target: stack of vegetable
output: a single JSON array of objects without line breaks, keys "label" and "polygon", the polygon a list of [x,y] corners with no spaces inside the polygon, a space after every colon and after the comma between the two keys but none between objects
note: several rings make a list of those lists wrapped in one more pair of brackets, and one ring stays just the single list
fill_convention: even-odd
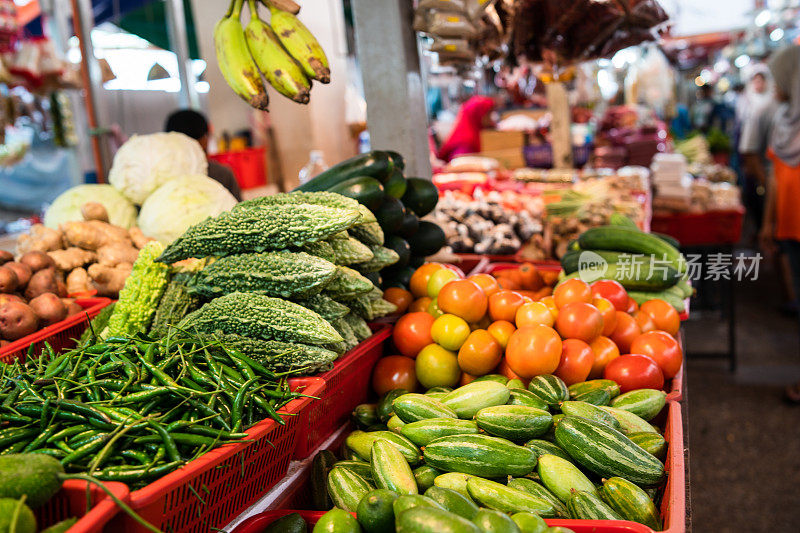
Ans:
[{"label": "stack of vegetable", "polygon": [[639,304],[656,299],[667,301],[679,312],[686,310],[684,300],[692,295],[693,291],[687,280],[687,262],[678,249],[679,243],[669,236],[642,232],[629,218],[618,214],[611,217],[611,225],[588,229],[568,246],[569,250],[560,260],[567,278],[579,277],[584,280],[609,279],[616,280],[626,288],[630,297]]},{"label": "stack of vegetable", "polygon": [[[406,178],[403,173],[405,165],[401,154],[389,151],[373,151],[344,161],[330,168],[296,189],[303,192],[326,191],[334,192],[356,200],[372,212],[386,241],[378,243],[395,252],[399,258],[393,265],[380,267],[370,264],[369,269],[361,268],[362,272],[370,274],[371,280],[384,287],[407,287],[414,270],[424,263],[425,257],[435,254],[445,245],[445,235],[441,228],[435,223],[419,219],[432,212],[438,201],[438,190],[429,179],[411,177]],[[362,236],[354,235],[369,245],[377,244]]]},{"label": "stack of vegetable", "polygon": [[[312,489],[317,509],[335,508],[356,513],[358,522],[365,531],[390,531],[395,524],[398,531],[478,531],[540,532],[548,530],[542,517],[632,520],[659,531],[661,523],[656,503],[666,475],[662,461],[667,451],[666,440],[651,422],[665,407],[665,392],[647,388],[621,393],[618,383],[603,379],[567,385],[554,375],[536,376],[526,389],[521,381],[492,375],[453,390],[439,386],[421,395],[400,390],[389,391],[377,404],[358,405],[353,416],[360,428],[346,437],[340,461],[326,450],[316,455],[312,469]],[[321,521],[337,523],[348,519],[335,509]]]}]

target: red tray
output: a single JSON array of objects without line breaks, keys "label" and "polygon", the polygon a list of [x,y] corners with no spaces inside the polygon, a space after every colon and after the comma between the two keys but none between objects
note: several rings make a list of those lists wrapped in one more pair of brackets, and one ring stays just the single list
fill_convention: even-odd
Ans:
[{"label": "red tray", "polygon": [[[248,430],[248,440],[220,447],[205,454],[198,459],[146,486],[131,493],[131,507],[145,519],[161,530],[185,533],[203,533],[223,527],[261,497],[268,490],[284,477],[296,448],[298,432],[305,429],[301,415],[312,401],[312,398],[298,398],[286,405],[280,412],[290,415],[284,417],[286,425],[280,425],[270,419],[262,421]],[[321,397],[325,387],[323,380],[315,377],[290,379],[291,390],[302,389],[308,396]],[[112,523],[114,532],[139,533],[147,531],[126,515],[122,514]]]},{"label": "red tray", "polygon": [[49,343],[55,352],[74,347],[76,339],[80,337],[88,326],[90,319],[94,318],[101,310],[110,304],[113,300],[106,298],[89,298],[76,301],[86,312],[73,315],[60,322],[44,328],[39,331],[11,343],[0,350],[0,363],[11,363],[15,359],[24,360],[31,345],[33,346],[33,356],[38,356],[44,348],[45,342]]},{"label": "red tray", "polygon": [[[74,517],[80,519],[69,529],[69,533],[100,533],[106,525],[120,510],[114,502],[107,496],[105,492],[95,485],[89,485],[89,495],[91,506],[87,513],[87,482],[79,480],[67,480],[53,497],[35,512],[38,526],[41,530],[51,526],[60,521]],[[130,494],[127,486],[117,482],[105,482],[106,487],[118,498],[124,502],[128,503],[130,499]]]},{"label": "red tray", "polygon": [[682,246],[722,245],[738,243],[741,237],[743,220],[745,211],[743,207],[735,210],[721,211],[714,211],[698,214],[683,213],[673,214],[653,214],[651,222],[651,231],[668,235],[678,240]]},{"label": "red tray", "polygon": [[210,159],[231,168],[238,183],[243,190],[266,186],[268,179],[266,161],[266,148],[262,147],[256,147],[243,150],[216,154],[209,156]]},{"label": "red tray", "polygon": [[392,326],[380,325],[373,335],[348,352],[335,362],[333,369],[317,376],[326,383],[325,391],[320,401],[316,402],[309,407],[307,416],[297,442],[296,459],[306,458],[326,439],[349,419],[355,406],[366,401],[370,388],[370,381],[372,370],[378,360],[383,354],[384,343],[391,336]]}]

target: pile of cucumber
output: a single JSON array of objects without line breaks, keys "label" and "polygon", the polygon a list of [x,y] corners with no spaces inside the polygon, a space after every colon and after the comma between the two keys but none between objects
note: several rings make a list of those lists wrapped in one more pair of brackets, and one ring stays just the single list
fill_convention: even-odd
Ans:
[{"label": "pile of cucumber", "polygon": [[[693,295],[693,290],[687,280],[687,262],[679,250],[679,242],[666,235],[641,232],[631,218],[616,213],[611,216],[609,225],[589,229],[568,245],[568,252],[560,259],[566,278],[580,277],[586,281],[598,279],[614,279],[624,286],[631,298],[640,304],[653,299],[661,299],[668,302],[679,312],[685,311],[685,299]],[[591,267],[595,261],[606,263],[607,267]]]},{"label": "pile of cucumber", "polygon": [[401,258],[396,264],[372,275],[372,281],[382,287],[400,286],[407,287],[413,272],[425,262],[425,258],[438,252],[445,244],[445,233],[436,223],[419,219],[433,211],[438,201],[438,190],[429,179],[404,176],[405,164],[402,155],[392,151],[372,151],[343,161],[323,172],[295,189],[303,192],[326,191],[338,193],[357,200],[373,212],[384,233],[386,247],[395,251]]},{"label": "pile of cucumber", "polygon": [[[560,531],[546,526],[543,518],[631,520],[661,531],[657,501],[666,476],[663,463],[667,448],[666,440],[651,422],[666,405],[666,394],[660,390],[640,389],[621,394],[617,383],[601,378],[568,386],[554,375],[537,376],[524,389],[521,381],[490,374],[454,390],[438,387],[421,394],[398,390],[389,391],[377,404],[359,404],[352,417],[360,428],[346,437],[339,460],[331,451],[322,451],[313,459],[311,477],[315,509],[336,509],[322,518],[330,523],[321,532],[498,532],[521,533]],[[356,513],[357,520],[339,510]]]}]

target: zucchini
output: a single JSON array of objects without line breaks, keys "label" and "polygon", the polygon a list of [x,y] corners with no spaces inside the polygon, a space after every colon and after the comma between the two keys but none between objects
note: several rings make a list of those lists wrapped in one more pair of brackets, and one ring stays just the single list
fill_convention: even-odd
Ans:
[{"label": "zucchini", "polygon": [[387,154],[391,160],[393,164],[395,169],[399,169],[401,172],[405,170],[405,161],[403,156],[399,153],[395,151],[388,150],[384,150],[383,153]]},{"label": "zucchini", "polygon": [[643,524],[656,531],[661,531],[661,523],[656,505],[644,490],[627,480],[619,477],[613,477],[604,481],[599,490],[601,498],[624,519],[633,521]]},{"label": "zucchini", "polygon": [[393,264],[394,267],[401,268],[407,266],[411,257],[411,248],[407,241],[400,237],[395,235],[386,238],[385,247],[395,252],[398,257],[397,261]]},{"label": "zucchini", "polygon": [[374,211],[380,207],[384,199],[384,189],[382,184],[376,179],[366,176],[357,176],[344,181],[332,187],[329,191],[354,199],[374,212]]},{"label": "zucchini", "polygon": [[361,499],[370,491],[374,489],[367,481],[350,470],[343,468],[333,468],[330,472],[328,478],[328,491],[334,504],[341,509],[350,512],[355,512]]},{"label": "zucchini", "polygon": [[[572,273],[578,271],[581,265],[581,255],[586,251],[580,250],[570,250],[563,256],[560,261],[562,268],[567,275]],[[589,252],[598,256],[607,263],[611,264],[620,262],[620,256],[626,256],[630,258],[631,254],[627,252],[622,252],[602,250],[593,250]],[[591,265],[585,263],[593,263],[598,257],[590,256],[584,256],[584,268]]]},{"label": "zucchini", "polygon": [[520,491],[530,494],[551,504],[555,510],[556,516],[567,517],[568,515],[566,507],[554,494],[538,482],[528,478],[511,478],[508,483],[508,487]]},{"label": "zucchini", "polygon": [[[395,505],[396,523],[397,531],[409,533],[481,533],[480,528],[466,519],[445,510],[440,507],[422,506],[416,506],[399,513]],[[428,499],[420,496],[421,500],[432,501]]]},{"label": "zucchini", "polygon": [[615,510],[610,507],[594,494],[582,491],[577,491],[571,496],[567,502],[567,508],[571,517],[575,519],[596,520],[621,520],[622,518]]},{"label": "zucchini", "polygon": [[580,235],[578,240],[580,248],[584,250],[591,250],[595,249],[627,252],[654,256],[659,260],[664,259],[670,262],[675,270],[682,274],[686,272],[687,265],[679,250],[656,236],[629,228],[610,226],[602,226],[588,229]]},{"label": "zucchini", "polygon": [[477,525],[480,530],[485,533],[519,533],[519,529],[513,520],[508,515],[498,511],[487,509],[481,509],[473,520],[473,523]]},{"label": "zucchini", "polygon": [[373,211],[380,226],[385,234],[393,234],[399,229],[402,224],[404,216],[404,207],[400,200],[390,196],[384,195],[382,203]]},{"label": "zucchini", "polygon": [[546,500],[533,495],[527,492],[521,491],[496,482],[478,477],[467,480],[467,488],[473,500],[481,506],[507,513],[530,512],[547,517],[552,517],[556,515],[556,511],[554,505]]},{"label": "zucchini", "polygon": [[612,415],[604,411],[598,407],[590,403],[581,401],[566,401],[561,404],[561,411],[567,416],[575,416],[585,418],[608,426],[621,431],[621,425]]},{"label": "zucchini", "polygon": [[596,493],[596,489],[594,485],[572,462],[553,455],[548,454],[539,458],[537,469],[543,485],[559,499],[566,504],[573,492],[578,491],[584,491]]},{"label": "zucchini", "polygon": [[522,512],[511,515],[511,518],[517,526],[520,532],[521,533],[544,533],[548,530],[548,526],[542,518],[535,514],[531,513]]},{"label": "zucchini", "polygon": [[421,462],[421,456],[419,448],[402,435],[386,430],[367,432],[357,430],[348,435],[345,441],[348,448],[352,450],[363,460],[368,461],[371,455],[372,446],[375,440],[382,439],[387,440],[397,448],[409,464],[413,466]]},{"label": "zucchini", "polygon": [[620,388],[618,384],[612,380],[606,379],[595,379],[587,381],[573,384],[568,387],[569,393],[571,398],[574,399],[580,394],[599,388],[606,389],[612,399],[620,394]]},{"label": "zucchini", "polygon": [[613,400],[610,406],[630,412],[648,421],[654,418],[664,407],[666,403],[666,394],[664,391],[651,389],[639,389],[624,393]]},{"label": "zucchini", "polygon": [[400,429],[401,434],[418,446],[425,446],[437,439],[445,436],[475,434],[479,433],[478,425],[475,421],[469,420],[461,420],[450,418],[428,418],[430,419],[421,420],[403,425]]},{"label": "zucchini", "polygon": [[[636,259],[634,264],[634,256],[628,255],[631,259],[626,263],[610,263],[597,267],[585,267],[567,274],[561,281],[574,278],[579,278],[589,282],[599,279],[609,279],[619,282],[626,290],[653,291],[664,290],[675,285],[681,278],[682,274],[670,266],[664,265],[651,265],[649,261]],[[580,252],[581,254],[594,252]]]},{"label": "zucchini", "polygon": [[508,439],[512,441],[526,441],[541,436],[549,430],[552,424],[552,416],[548,411],[532,407],[509,405],[499,405],[485,408],[478,412],[475,417],[478,427],[488,434]]},{"label": "zucchini", "polygon": [[407,189],[405,193],[402,197],[403,204],[410,209],[419,217],[423,217],[432,212],[438,202],[438,190],[431,180],[415,177],[411,177],[407,179]]},{"label": "zucchini", "polygon": [[629,290],[628,295],[640,306],[649,300],[660,299],[665,301],[671,305],[680,313],[685,311],[685,302],[683,298],[676,296],[673,292],[667,291],[648,292]]},{"label": "zucchini", "polygon": [[415,478],[408,463],[396,447],[388,441],[379,439],[372,444],[371,461],[372,478],[377,488],[387,489],[399,494],[418,494],[418,489]]},{"label": "zucchini", "polygon": [[446,237],[443,230],[437,224],[425,220],[421,220],[417,231],[408,241],[413,255],[426,257],[437,253],[446,243]]},{"label": "zucchini", "polygon": [[427,445],[424,450],[425,463],[444,472],[459,472],[484,477],[523,476],[533,471],[536,465],[536,455],[532,450],[515,444],[505,439],[483,435],[457,435],[439,438]]},{"label": "zucchini", "polygon": [[615,417],[620,424],[622,433],[626,433],[627,434],[641,432],[652,433],[658,433],[649,423],[640,417],[630,412],[610,406],[599,406],[599,408]]},{"label": "zucchini", "polygon": [[538,457],[548,454],[554,455],[568,461],[572,461],[571,457],[556,444],[547,440],[539,439],[533,439],[524,444],[524,445],[534,451]]},{"label": "zucchini", "polygon": [[667,448],[667,443],[663,436],[657,433],[645,432],[627,433],[628,438],[643,449],[657,458],[663,460],[666,454]]},{"label": "zucchini", "polygon": [[405,193],[407,189],[407,183],[401,170],[396,168],[391,175],[383,184],[385,193],[393,198],[400,199]]},{"label": "zucchini", "polygon": [[665,234],[654,232],[650,233],[655,236],[677,249],[680,249],[680,242],[672,236]]},{"label": "zucchini", "polygon": [[427,490],[435,485],[435,479],[443,473],[427,465],[422,466],[418,467],[412,471],[420,492],[426,492]]},{"label": "zucchini", "polygon": [[548,374],[536,376],[529,382],[528,390],[552,408],[557,407],[558,404],[569,399],[569,391],[567,385],[557,376]]},{"label": "zucchini", "polygon": [[404,238],[410,238],[418,231],[419,225],[419,218],[412,212],[407,207],[404,211],[404,215],[402,223],[397,232],[398,235]]},{"label": "zucchini", "polygon": [[437,418],[449,418],[453,419],[457,418],[456,413],[450,408],[440,401],[430,396],[416,393],[409,393],[396,398],[393,402],[394,413],[402,420],[408,424],[422,420]]},{"label": "zucchini", "polygon": [[388,178],[394,170],[394,164],[388,152],[373,151],[352,157],[333,166],[319,174],[307,182],[294,189],[294,191],[326,191],[344,181],[357,176],[368,176],[382,181]]},{"label": "zucchini", "polygon": [[435,486],[432,486],[424,492],[425,497],[432,499],[446,510],[468,520],[472,520],[478,512],[479,508],[472,500],[460,493],[454,490]]},{"label": "zucchini", "polygon": [[510,397],[506,405],[520,405],[545,410],[549,409],[549,405],[533,393],[528,390],[521,388],[510,388]]},{"label": "zucchini", "polygon": [[481,409],[497,405],[504,405],[510,398],[510,390],[502,384],[492,381],[476,381],[455,389],[449,393],[442,399],[442,403],[454,410],[459,418],[466,419],[472,419]]}]

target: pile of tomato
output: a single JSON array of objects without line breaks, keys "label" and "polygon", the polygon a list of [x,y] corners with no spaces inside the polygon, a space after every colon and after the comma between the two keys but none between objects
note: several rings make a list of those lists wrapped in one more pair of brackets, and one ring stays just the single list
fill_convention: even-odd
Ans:
[{"label": "pile of tomato", "polygon": [[589,284],[580,279],[570,279],[556,286],[551,294],[534,300],[529,292],[503,288],[502,280],[487,274],[476,274],[464,278],[453,269],[439,263],[427,263],[418,269],[411,278],[410,291],[389,288],[384,295],[404,313],[394,326],[393,341],[398,355],[386,356],[377,363],[373,376],[373,387],[378,395],[395,388],[414,389],[463,385],[482,375],[497,374],[526,381],[537,375],[554,374],[569,384],[602,377],[616,381],[623,391],[641,388],[663,389],[666,379],[673,378],[681,369],[683,354],[677,339],[681,321],[674,307],[662,300],[652,300],[638,306],[617,281],[601,280]]}]

